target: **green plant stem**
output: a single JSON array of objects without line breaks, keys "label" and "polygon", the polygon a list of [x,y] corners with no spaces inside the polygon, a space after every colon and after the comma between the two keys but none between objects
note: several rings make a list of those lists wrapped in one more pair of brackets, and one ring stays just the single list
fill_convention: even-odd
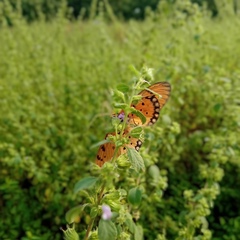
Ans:
[{"label": "green plant stem", "polygon": [[89,234],[93,226],[93,225],[95,218],[92,218],[88,226],[86,234],[84,240],[87,240],[89,236]]},{"label": "green plant stem", "polygon": [[[89,235],[91,231],[96,217],[94,218],[92,218],[88,226],[86,234],[84,238],[84,240],[88,240]],[[103,193],[105,188],[105,182],[102,186],[102,187],[97,200],[97,206],[99,205],[102,198]]]},{"label": "green plant stem", "polygon": [[[122,123],[122,128],[120,132],[120,139],[122,138],[127,125],[128,118],[129,112],[124,112],[124,114],[126,114]],[[117,149],[115,149],[113,157],[111,161],[114,162],[116,159],[117,154],[120,147],[119,145],[118,147],[115,148]],[[129,98],[128,105],[131,106],[133,100],[134,92],[134,88],[131,94],[131,97]],[[115,129],[116,137],[117,135],[117,129]],[[136,85],[135,87],[137,87]]]}]

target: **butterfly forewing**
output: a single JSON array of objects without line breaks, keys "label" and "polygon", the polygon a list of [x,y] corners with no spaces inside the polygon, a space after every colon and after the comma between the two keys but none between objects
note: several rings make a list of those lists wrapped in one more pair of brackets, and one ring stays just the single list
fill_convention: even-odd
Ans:
[{"label": "butterfly forewing", "polygon": [[[105,162],[109,161],[113,158],[115,150],[115,144],[111,142],[107,143],[106,143],[100,146],[97,154],[96,163],[98,166],[102,167],[102,166]],[[119,148],[117,155],[118,157],[120,154],[120,150]]]}]

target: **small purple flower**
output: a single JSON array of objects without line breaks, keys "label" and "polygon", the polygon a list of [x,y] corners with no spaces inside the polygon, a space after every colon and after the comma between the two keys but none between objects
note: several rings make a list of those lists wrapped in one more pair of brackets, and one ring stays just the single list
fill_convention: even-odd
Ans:
[{"label": "small purple flower", "polygon": [[107,205],[102,205],[102,219],[105,220],[110,220],[112,216],[111,208]]},{"label": "small purple flower", "polygon": [[122,121],[124,120],[125,115],[123,111],[119,113],[117,117]]}]

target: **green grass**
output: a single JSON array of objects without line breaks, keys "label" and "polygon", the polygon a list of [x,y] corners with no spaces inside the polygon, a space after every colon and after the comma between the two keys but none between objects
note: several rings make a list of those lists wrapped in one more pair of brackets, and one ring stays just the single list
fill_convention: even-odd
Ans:
[{"label": "green grass", "polygon": [[[196,214],[193,202],[183,199],[184,190],[192,190],[194,195],[211,185],[211,213],[203,215],[207,218],[213,239],[236,239],[240,230],[239,187],[239,160],[240,84],[240,57],[239,21],[238,17],[221,14],[218,19],[212,19],[204,12],[200,12],[193,5],[187,18],[182,11],[170,9],[168,15],[166,10],[159,14],[151,14],[142,22],[131,21],[126,23],[116,21],[109,23],[101,15],[92,20],[71,22],[61,17],[49,23],[39,21],[27,26],[21,18],[16,17],[14,27],[2,26],[0,30],[0,202],[1,215],[0,239],[62,239],[62,234],[58,229],[66,223],[64,217],[67,210],[83,201],[82,197],[73,194],[73,187],[77,180],[88,175],[91,170],[97,150],[90,147],[103,138],[110,128],[110,117],[113,111],[111,93],[118,83],[129,83],[134,73],[129,69],[132,64],[139,70],[143,64],[154,68],[155,81],[169,81],[172,86],[171,99],[163,110],[157,127],[149,130],[145,146],[151,149],[150,153],[158,160],[157,164],[168,181],[168,186],[160,201],[153,197],[142,203],[140,222],[148,239],[157,239],[157,235],[166,232],[166,239],[172,239],[191,234],[191,217],[188,213]],[[81,220],[79,231],[84,229],[88,216]],[[178,124],[182,132],[174,131],[174,124]],[[192,234],[196,236],[202,233],[197,231]],[[217,185],[221,188],[218,196]]]}]

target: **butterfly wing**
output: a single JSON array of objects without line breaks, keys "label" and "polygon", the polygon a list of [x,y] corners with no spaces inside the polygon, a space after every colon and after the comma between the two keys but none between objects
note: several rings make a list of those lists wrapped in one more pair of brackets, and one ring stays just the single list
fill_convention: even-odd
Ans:
[{"label": "butterfly wing", "polygon": [[[105,162],[111,161],[113,157],[116,150],[115,144],[111,142],[107,142],[109,143],[102,144],[99,148],[96,159],[96,164],[101,167],[102,167]],[[116,157],[126,153],[127,148],[135,148],[138,152],[142,144],[142,141],[136,138],[133,138],[126,129],[123,135],[123,136],[128,137],[129,140],[128,143],[123,146],[119,148],[118,152],[116,153]],[[111,135],[115,135],[115,133],[111,133]],[[107,134],[106,139],[108,135],[109,134]]]},{"label": "butterfly wing", "polygon": [[[104,163],[109,161],[113,158],[115,150],[115,144],[111,142],[107,143],[106,143],[100,146],[98,151],[96,159],[96,164],[101,167],[102,167]],[[120,149],[117,154],[118,157],[120,154]]]},{"label": "butterfly wing", "polygon": [[[160,110],[165,105],[170,96],[171,91],[171,87],[170,83],[166,82],[159,82],[152,85],[147,89],[146,89],[139,93],[139,95],[142,95],[144,97],[149,97],[153,95],[151,94],[155,94],[160,104]],[[161,97],[160,98],[157,94],[161,95]]]},{"label": "butterfly wing", "polygon": [[150,125],[154,124],[157,120],[159,116],[160,112],[160,105],[158,100],[156,96],[154,95],[150,95],[152,96],[144,97],[135,105],[132,106],[137,109],[139,111],[145,116],[146,120],[147,121],[143,124],[141,120],[137,115],[133,114],[129,114],[129,119],[130,124],[143,126]]},{"label": "butterfly wing", "polygon": [[162,108],[166,103],[170,95],[171,89],[171,85],[167,82],[159,82],[152,85],[147,89],[146,89],[139,93],[142,97],[142,98],[137,104],[132,106],[135,108],[139,111],[145,116],[146,120],[146,121],[143,125],[141,120],[138,116],[134,114],[129,114],[130,124],[146,126],[147,125],[152,125],[157,121],[159,117],[160,111]]},{"label": "butterfly wing", "polygon": [[127,144],[120,148],[120,150],[121,154],[119,155],[125,154],[127,150],[127,148],[133,148],[137,151],[139,151],[140,148],[142,144],[142,141],[140,139],[134,138],[130,135],[128,135],[129,142],[127,143],[129,144]]}]

